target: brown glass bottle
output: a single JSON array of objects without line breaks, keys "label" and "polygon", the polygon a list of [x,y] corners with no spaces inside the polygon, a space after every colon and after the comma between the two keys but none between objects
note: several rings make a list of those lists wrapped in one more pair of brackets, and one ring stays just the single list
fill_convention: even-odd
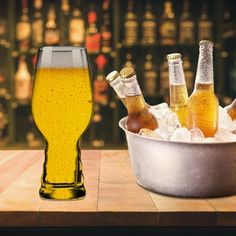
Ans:
[{"label": "brown glass bottle", "polygon": [[125,67],[120,71],[121,79],[124,84],[125,98],[126,106],[128,110],[127,129],[132,132],[137,133],[138,133],[141,128],[147,128],[151,130],[155,130],[158,126],[158,124],[155,118],[152,114],[148,109],[148,107],[146,104],[138,83],[136,75],[134,69],[130,67]]}]

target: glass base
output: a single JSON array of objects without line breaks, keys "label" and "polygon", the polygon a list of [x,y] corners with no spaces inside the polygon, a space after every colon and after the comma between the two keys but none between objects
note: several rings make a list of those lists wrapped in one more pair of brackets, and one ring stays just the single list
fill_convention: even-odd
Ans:
[{"label": "glass base", "polygon": [[85,197],[86,191],[83,184],[79,184],[78,186],[74,186],[56,185],[57,186],[51,185],[47,185],[41,186],[40,190],[39,191],[40,197],[46,199],[59,200],[82,199]]}]

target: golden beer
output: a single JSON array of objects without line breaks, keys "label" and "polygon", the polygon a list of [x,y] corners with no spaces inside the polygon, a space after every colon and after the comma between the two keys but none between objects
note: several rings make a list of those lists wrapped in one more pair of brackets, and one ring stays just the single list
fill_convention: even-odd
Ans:
[{"label": "golden beer", "polygon": [[214,92],[214,86],[213,63],[213,43],[208,40],[202,40],[199,44],[199,57],[197,70],[194,90],[192,94],[189,99],[188,108],[188,127],[189,129],[197,127],[202,131],[205,137],[213,137],[217,131],[218,125],[218,111],[219,103],[217,98]]},{"label": "golden beer", "polygon": [[189,99],[189,117],[190,117],[188,125],[189,128],[198,127],[203,132],[205,137],[213,137],[215,134],[217,130],[218,124],[218,111],[219,103],[217,98],[214,93],[214,86],[211,82],[210,84],[196,84],[196,86],[195,90]]},{"label": "golden beer", "polygon": [[177,114],[179,120],[181,125],[186,128],[187,122],[187,113],[188,95],[185,78],[183,70],[182,62],[181,57],[183,56],[179,53],[173,53],[167,55],[169,70],[169,86],[170,102],[170,106],[171,110]]},{"label": "golden beer", "polygon": [[170,107],[172,111],[176,113],[182,126],[184,126],[184,128],[187,124],[187,118],[188,110],[187,106],[188,102],[188,96],[186,86],[185,84],[181,85],[170,85]]},{"label": "golden beer", "polygon": [[79,140],[90,122],[93,107],[91,86],[90,81],[90,76],[88,68],[55,68],[39,68],[36,70],[32,103],[32,111],[35,122],[37,126],[45,138],[47,146],[45,152],[46,157],[42,179],[42,183],[40,191],[40,195],[45,198],[56,199],[66,199],[79,198],[85,196],[85,189],[83,184],[82,167],[80,161],[80,157]]}]

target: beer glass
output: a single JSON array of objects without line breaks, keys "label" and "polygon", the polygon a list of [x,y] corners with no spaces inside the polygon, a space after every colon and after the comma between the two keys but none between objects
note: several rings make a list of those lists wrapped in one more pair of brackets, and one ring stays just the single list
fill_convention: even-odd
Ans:
[{"label": "beer glass", "polygon": [[81,137],[87,128],[91,120],[93,107],[93,103],[89,65],[86,49],[78,47],[44,47],[38,50],[37,65],[35,72],[32,102],[32,113],[36,125],[46,141],[45,158],[43,173],[41,181],[40,196],[47,199],[78,199],[84,197],[86,192],[83,181],[81,157],[79,143]]}]

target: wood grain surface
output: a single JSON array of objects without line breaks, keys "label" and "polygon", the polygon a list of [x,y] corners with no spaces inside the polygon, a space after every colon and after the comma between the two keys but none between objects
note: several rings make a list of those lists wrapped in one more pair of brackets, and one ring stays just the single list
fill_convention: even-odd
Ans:
[{"label": "wood grain surface", "polygon": [[148,191],[137,184],[133,175],[127,150],[86,150],[82,151],[83,172],[85,177],[86,196],[83,200],[71,201],[60,201],[44,200],[40,198],[38,193],[44,160],[44,153],[42,150],[30,151],[0,151],[0,227],[8,227],[57,226],[169,226],[207,226],[211,227],[228,226],[236,226],[236,196],[210,199],[188,199],[165,196]]}]

